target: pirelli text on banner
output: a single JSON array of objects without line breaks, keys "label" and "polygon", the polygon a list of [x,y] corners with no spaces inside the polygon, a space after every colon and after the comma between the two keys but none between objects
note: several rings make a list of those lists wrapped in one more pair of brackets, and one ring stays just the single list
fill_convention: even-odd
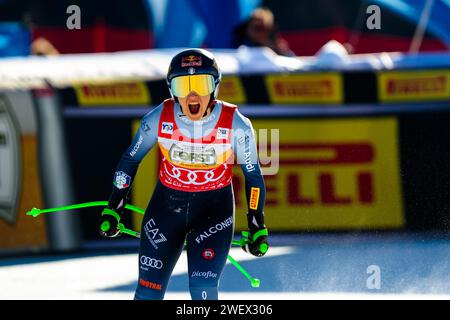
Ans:
[{"label": "pirelli text on banner", "polygon": [[428,71],[404,71],[380,72],[378,75],[378,94],[380,102],[427,101],[435,101],[450,100],[450,70],[432,70]]},{"label": "pirelli text on banner", "polygon": [[271,103],[288,104],[321,103],[326,103],[333,104],[342,103],[344,99],[342,74],[336,73],[307,73],[301,74],[277,75],[278,74],[266,75],[265,80],[267,89]]},{"label": "pirelli text on banner", "polygon": [[[255,129],[279,127],[279,169],[276,175],[265,175],[266,195],[265,210],[266,222],[274,230],[332,230],[355,229],[400,228],[405,224],[402,201],[397,130],[397,120],[393,118],[357,118],[353,119],[278,120],[254,120]],[[243,178],[238,169],[234,170],[234,183],[237,212],[246,209],[246,199],[241,195],[245,187]],[[246,220],[236,214],[236,228],[241,230],[245,229]],[[266,161],[260,153],[261,163]]]},{"label": "pirelli text on banner", "polygon": [[120,107],[126,105],[147,105],[151,103],[151,97],[148,89],[145,83],[141,81],[137,81],[135,82],[119,83],[88,84],[78,85],[74,87],[78,102],[82,106],[116,106]]}]

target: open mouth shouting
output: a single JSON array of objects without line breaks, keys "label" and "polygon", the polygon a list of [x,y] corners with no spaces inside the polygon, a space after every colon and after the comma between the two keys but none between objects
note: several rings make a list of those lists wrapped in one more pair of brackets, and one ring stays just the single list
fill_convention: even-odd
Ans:
[{"label": "open mouth shouting", "polygon": [[200,110],[200,103],[190,103],[188,104],[189,112],[192,113],[190,114],[194,116],[198,114]]},{"label": "open mouth shouting", "polygon": [[191,91],[189,95],[183,98],[181,97],[178,98],[184,114],[192,121],[201,120],[204,115],[208,105],[210,99],[210,95],[204,96],[199,96],[195,91]]}]

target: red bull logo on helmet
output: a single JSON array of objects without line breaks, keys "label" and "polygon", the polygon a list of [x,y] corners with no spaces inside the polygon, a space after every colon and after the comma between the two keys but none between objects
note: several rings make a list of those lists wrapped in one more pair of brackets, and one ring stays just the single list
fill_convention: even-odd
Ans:
[{"label": "red bull logo on helmet", "polygon": [[202,58],[199,56],[190,55],[186,57],[184,57],[182,58],[181,67],[187,67],[202,66]]}]

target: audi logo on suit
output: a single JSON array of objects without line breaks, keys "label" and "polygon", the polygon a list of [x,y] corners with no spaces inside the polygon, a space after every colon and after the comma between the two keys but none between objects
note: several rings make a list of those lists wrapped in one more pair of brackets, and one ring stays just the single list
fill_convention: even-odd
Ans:
[{"label": "audi logo on suit", "polygon": [[145,256],[141,256],[140,261],[141,265],[150,267],[158,269],[161,269],[163,266],[163,262],[160,260],[159,260]]}]

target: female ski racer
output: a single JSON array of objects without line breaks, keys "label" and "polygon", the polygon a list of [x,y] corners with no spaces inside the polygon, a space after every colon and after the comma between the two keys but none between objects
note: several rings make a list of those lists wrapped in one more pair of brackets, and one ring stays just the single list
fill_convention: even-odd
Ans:
[{"label": "female ski racer", "polygon": [[197,300],[218,299],[218,285],[230,248],[234,230],[234,198],[232,186],[232,165],[236,161],[243,169],[248,207],[247,217],[249,232],[249,243],[242,248],[255,256],[263,256],[268,248],[267,238],[268,234],[264,221],[265,186],[258,160],[255,140],[251,122],[238,111],[236,106],[216,99],[221,79],[221,72],[212,53],[202,49],[190,49],[178,53],[171,61],[166,80],[172,96],[143,117],[140,127],[131,145],[122,156],[114,173],[113,188],[108,207],[101,213],[100,232],[104,237],[116,237],[119,233],[118,226],[131,184],[141,161],[154,145],[158,143],[161,157],[158,181],[143,218],[139,251],[139,277],[134,299],[163,299],[172,272],[186,242],[189,278],[189,287],[191,298]]}]

